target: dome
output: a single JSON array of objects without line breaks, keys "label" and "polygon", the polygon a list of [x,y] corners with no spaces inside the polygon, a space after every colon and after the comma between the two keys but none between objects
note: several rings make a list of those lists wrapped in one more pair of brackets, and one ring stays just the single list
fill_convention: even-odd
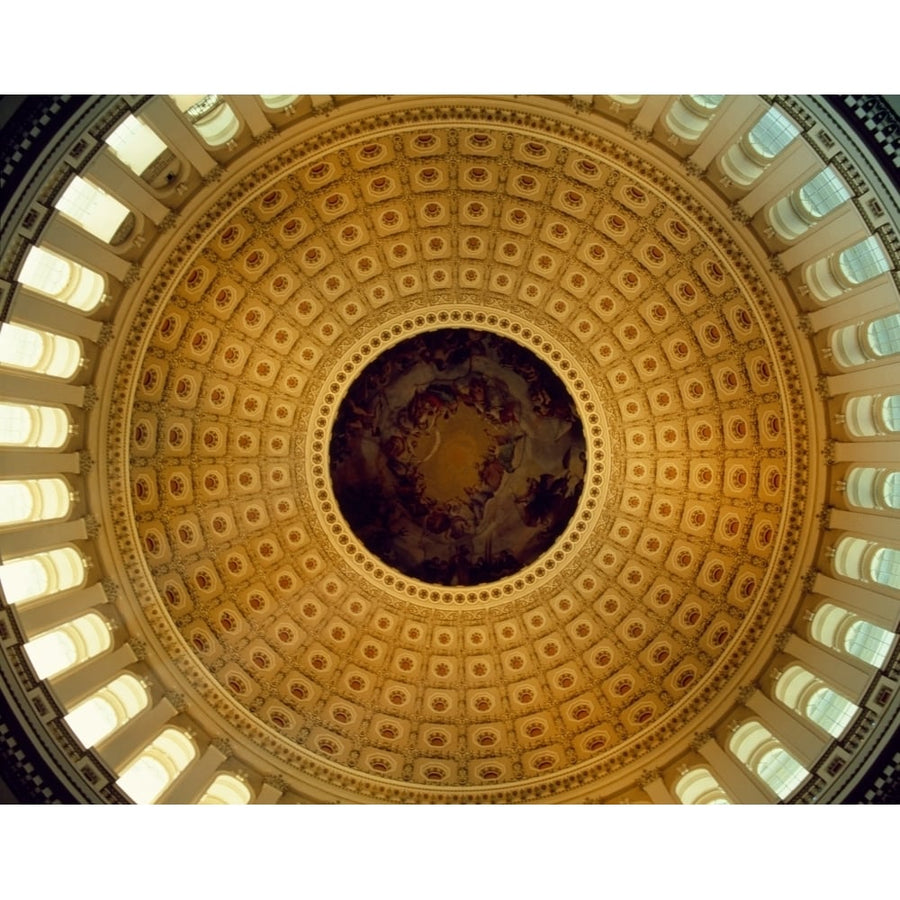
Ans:
[{"label": "dome", "polygon": [[19,791],[83,803],[835,803],[889,798],[896,715],[900,392],[897,199],[887,145],[852,133],[854,120],[897,121],[879,97],[730,96],[177,96],[29,98],[17,111],[22,130],[6,184],[0,352],[4,382],[0,637],[10,719],[26,724],[44,788],[11,766]]}]

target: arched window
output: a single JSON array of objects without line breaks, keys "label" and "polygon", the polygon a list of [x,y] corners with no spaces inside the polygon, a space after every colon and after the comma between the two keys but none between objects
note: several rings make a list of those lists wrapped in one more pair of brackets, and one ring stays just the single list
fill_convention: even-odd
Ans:
[{"label": "arched window", "polygon": [[260,95],[260,99],[267,108],[273,110],[280,110],[289,107],[297,101],[300,95]]},{"label": "arched window", "polygon": [[721,167],[725,175],[736,184],[743,186],[749,186],[758,178],[770,163],[799,133],[799,128],[784,114],[772,106],[760,119],[749,132],[723,154],[720,160]]},{"label": "arched window", "polygon": [[845,496],[849,505],[866,509],[889,510],[900,510],[900,469],[865,466],[854,466],[848,473],[845,484]]},{"label": "arched window", "polygon": [[64,717],[64,721],[86,749],[99,743],[112,734],[149,705],[150,698],[146,687],[132,674],[126,673],[119,676],[74,708]]},{"label": "arched window", "polygon": [[723,100],[725,95],[690,95],[689,99],[700,108],[707,110],[714,110],[718,108]]},{"label": "arched window", "polygon": [[674,790],[677,797],[682,804],[701,805],[725,805],[731,803],[725,791],[708,769],[700,767],[691,770],[683,775],[675,785]]},{"label": "arched window", "polygon": [[665,123],[670,132],[687,141],[693,141],[698,139],[708,127],[718,107],[724,99],[724,95],[686,95],[678,98],[673,102],[665,118]]},{"label": "arched window", "polygon": [[836,361],[844,367],[854,367],[862,365],[871,360],[897,356],[900,352],[900,314],[895,314],[870,321],[861,325],[850,325],[835,329],[831,337],[831,350]]},{"label": "arched window", "polygon": [[789,708],[799,713],[835,737],[839,737],[859,709],[856,705],[830,688],[821,680],[800,665],[791,665],[779,676],[775,690],[775,697]]},{"label": "arched window", "polygon": [[817,609],[810,623],[810,635],[817,642],[840,652],[846,652],[874,667],[880,667],[887,657],[895,637],[893,633],[882,628],[831,602],[825,602]]},{"label": "arched window", "polygon": [[105,281],[102,275],[82,265],[66,259],[58,254],[37,246],[31,246],[18,276],[19,282],[34,291],[84,312],[92,312],[103,300],[105,289]]},{"label": "arched window", "polygon": [[747,721],[736,729],[729,742],[729,750],[753,773],[769,786],[779,798],[786,799],[810,774],[780,743],[759,721]]},{"label": "arched window", "polygon": [[875,320],[868,325],[866,335],[873,354],[877,357],[891,356],[900,353],[900,313]]},{"label": "arched window", "polygon": [[0,481],[0,526],[63,518],[69,513],[71,506],[71,497],[69,485],[60,477]]},{"label": "arched window", "polygon": [[843,536],[836,543],[834,549],[834,568],[836,573],[850,579],[866,583],[873,582],[900,591],[900,550],[852,536]]},{"label": "arched window", "polygon": [[0,325],[0,364],[13,368],[64,379],[73,376],[81,364],[82,351],[80,343],[75,339],[15,323],[6,322]]},{"label": "arched window", "polygon": [[214,148],[223,146],[236,137],[241,127],[241,123],[229,104],[219,95],[170,95],[179,109],[197,132],[210,147]]},{"label": "arched window", "polygon": [[887,509],[900,509],[900,470],[889,471],[881,470],[877,483],[876,503],[880,506]]},{"label": "arched window", "polygon": [[44,633],[25,644],[24,648],[38,677],[44,679],[56,676],[102,653],[111,647],[111,634],[107,623],[98,613],[90,612],[72,621]]},{"label": "arched window", "polygon": [[249,789],[242,779],[227,773],[219,773],[198,802],[202,805],[217,805],[226,804],[230,805],[247,804],[251,802],[252,795]]},{"label": "arched window", "polygon": [[168,727],[124,769],[116,783],[126,793],[138,804],[153,804],[196,757],[198,753],[193,742],[187,734],[179,729]]},{"label": "arched window", "polygon": [[33,555],[8,560],[0,568],[0,581],[6,601],[10,605],[28,602],[38,598],[81,586],[85,579],[85,564],[83,556],[73,547],[61,547]]},{"label": "arched window", "polygon": [[815,691],[805,705],[805,715],[811,720],[835,737],[839,737],[860,708],[830,688],[822,686]]},{"label": "arched window", "polygon": [[854,285],[865,282],[890,269],[890,263],[879,242],[875,236],[871,236],[839,253],[838,265],[849,282]]},{"label": "arched window", "polygon": [[0,401],[0,446],[59,448],[65,443],[69,435],[71,425],[68,413],[60,407],[51,407],[32,404],[5,402]]},{"label": "arched window", "polygon": [[836,172],[829,167],[818,174],[799,188],[773,205],[769,213],[769,220],[776,233],[785,240],[793,240],[807,231],[812,225],[849,199],[850,193]]},{"label": "arched window", "polygon": [[798,190],[797,197],[800,205],[805,212],[814,219],[820,219],[850,198],[850,192],[833,168],[829,167],[815,176]]},{"label": "arched window", "polygon": [[842,537],[834,546],[834,566],[836,573],[857,581],[866,581],[866,556],[868,551],[876,546],[870,542],[854,537]]},{"label": "arched window", "polygon": [[831,254],[810,264],[805,270],[804,280],[812,295],[822,303],[833,299],[889,270],[890,263],[877,237],[871,236],[837,253]]},{"label": "arched window", "polygon": [[876,582],[900,590],[900,550],[881,547],[874,552],[870,566],[870,572],[872,579]]},{"label": "arched window", "polygon": [[880,395],[882,394],[849,397],[844,405],[844,422],[850,434],[856,437],[871,437],[895,434],[900,430],[900,394]]},{"label": "arched window", "polygon": [[106,142],[116,157],[139,177],[161,156],[169,152],[166,145],[151,128],[130,113],[117,128],[105,138]]},{"label": "arched window", "polygon": [[54,204],[58,210],[88,232],[100,240],[113,245],[121,244],[131,231],[134,221],[134,216],[123,204],[95,185],[76,175]]},{"label": "arched window", "polygon": [[747,135],[747,140],[751,147],[762,157],[766,159],[772,159],[790,144],[793,139],[799,134],[799,128],[786,116],[773,106],[762,117]]},{"label": "arched window", "polygon": [[848,653],[875,667],[880,667],[886,659],[895,638],[894,634],[870,622],[860,619],[855,619],[846,630],[843,640],[844,647]]},{"label": "arched window", "polygon": [[893,394],[882,398],[881,407],[881,419],[884,427],[888,432],[895,433],[900,432],[900,394]]}]

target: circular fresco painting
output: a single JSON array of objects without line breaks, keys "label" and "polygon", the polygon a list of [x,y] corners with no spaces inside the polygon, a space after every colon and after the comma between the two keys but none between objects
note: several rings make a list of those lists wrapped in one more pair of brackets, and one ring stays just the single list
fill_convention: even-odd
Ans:
[{"label": "circular fresco painting", "polygon": [[573,401],[561,381],[546,364],[518,343],[491,333],[464,329],[441,329],[402,342],[375,359],[354,382],[340,407],[331,438],[330,467],[334,492],[347,523],[368,549],[385,563],[414,578],[441,585],[474,585],[501,579],[527,566],[552,546],[576,510],[586,471],[586,448],[582,425]]}]

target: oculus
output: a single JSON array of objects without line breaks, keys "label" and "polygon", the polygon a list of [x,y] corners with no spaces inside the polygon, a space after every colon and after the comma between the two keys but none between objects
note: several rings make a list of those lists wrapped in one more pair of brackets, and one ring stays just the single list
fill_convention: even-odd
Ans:
[{"label": "oculus", "polygon": [[447,328],[421,334],[392,347],[367,366],[350,388],[339,409],[330,443],[330,473],[339,508],[351,529],[375,556],[412,578],[439,585],[475,585],[502,579],[533,563],[551,547],[573,517],[582,491],[586,467],[586,448],[582,424],[570,394],[548,365],[518,343],[491,333],[461,328]]}]

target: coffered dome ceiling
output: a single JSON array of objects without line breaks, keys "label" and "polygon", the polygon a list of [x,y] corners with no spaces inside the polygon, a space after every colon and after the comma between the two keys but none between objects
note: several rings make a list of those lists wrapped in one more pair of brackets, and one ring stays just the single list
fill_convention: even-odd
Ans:
[{"label": "coffered dome ceiling", "polygon": [[489,786],[504,799],[547,795],[614,775],[662,746],[677,731],[699,728],[769,631],[797,557],[800,501],[807,491],[807,427],[794,348],[781,320],[776,288],[710,199],[632,144],[512,102],[400,104],[390,115],[365,116],[262,153],[193,215],[146,289],[121,351],[108,418],[111,514],[118,544],[152,637],[208,706],[249,740],[298,771],[370,796],[444,800]]},{"label": "coffered dome ceiling", "polygon": [[788,285],[724,198],[656,143],[614,121],[554,100],[424,98],[355,102],[258,141],[203,186],[160,235],[118,320],[98,386],[92,491],[99,499],[103,567],[124,586],[116,603],[145,660],[202,726],[247,766],[277,774],[281,785],[309,798],[417,802],[564,800],[607,797],[626,790],[688,751],[754,681],[802,597],[801,579],[811,567],[825,486],[817,465],[823,427],[810,348],[797,330]]}]

